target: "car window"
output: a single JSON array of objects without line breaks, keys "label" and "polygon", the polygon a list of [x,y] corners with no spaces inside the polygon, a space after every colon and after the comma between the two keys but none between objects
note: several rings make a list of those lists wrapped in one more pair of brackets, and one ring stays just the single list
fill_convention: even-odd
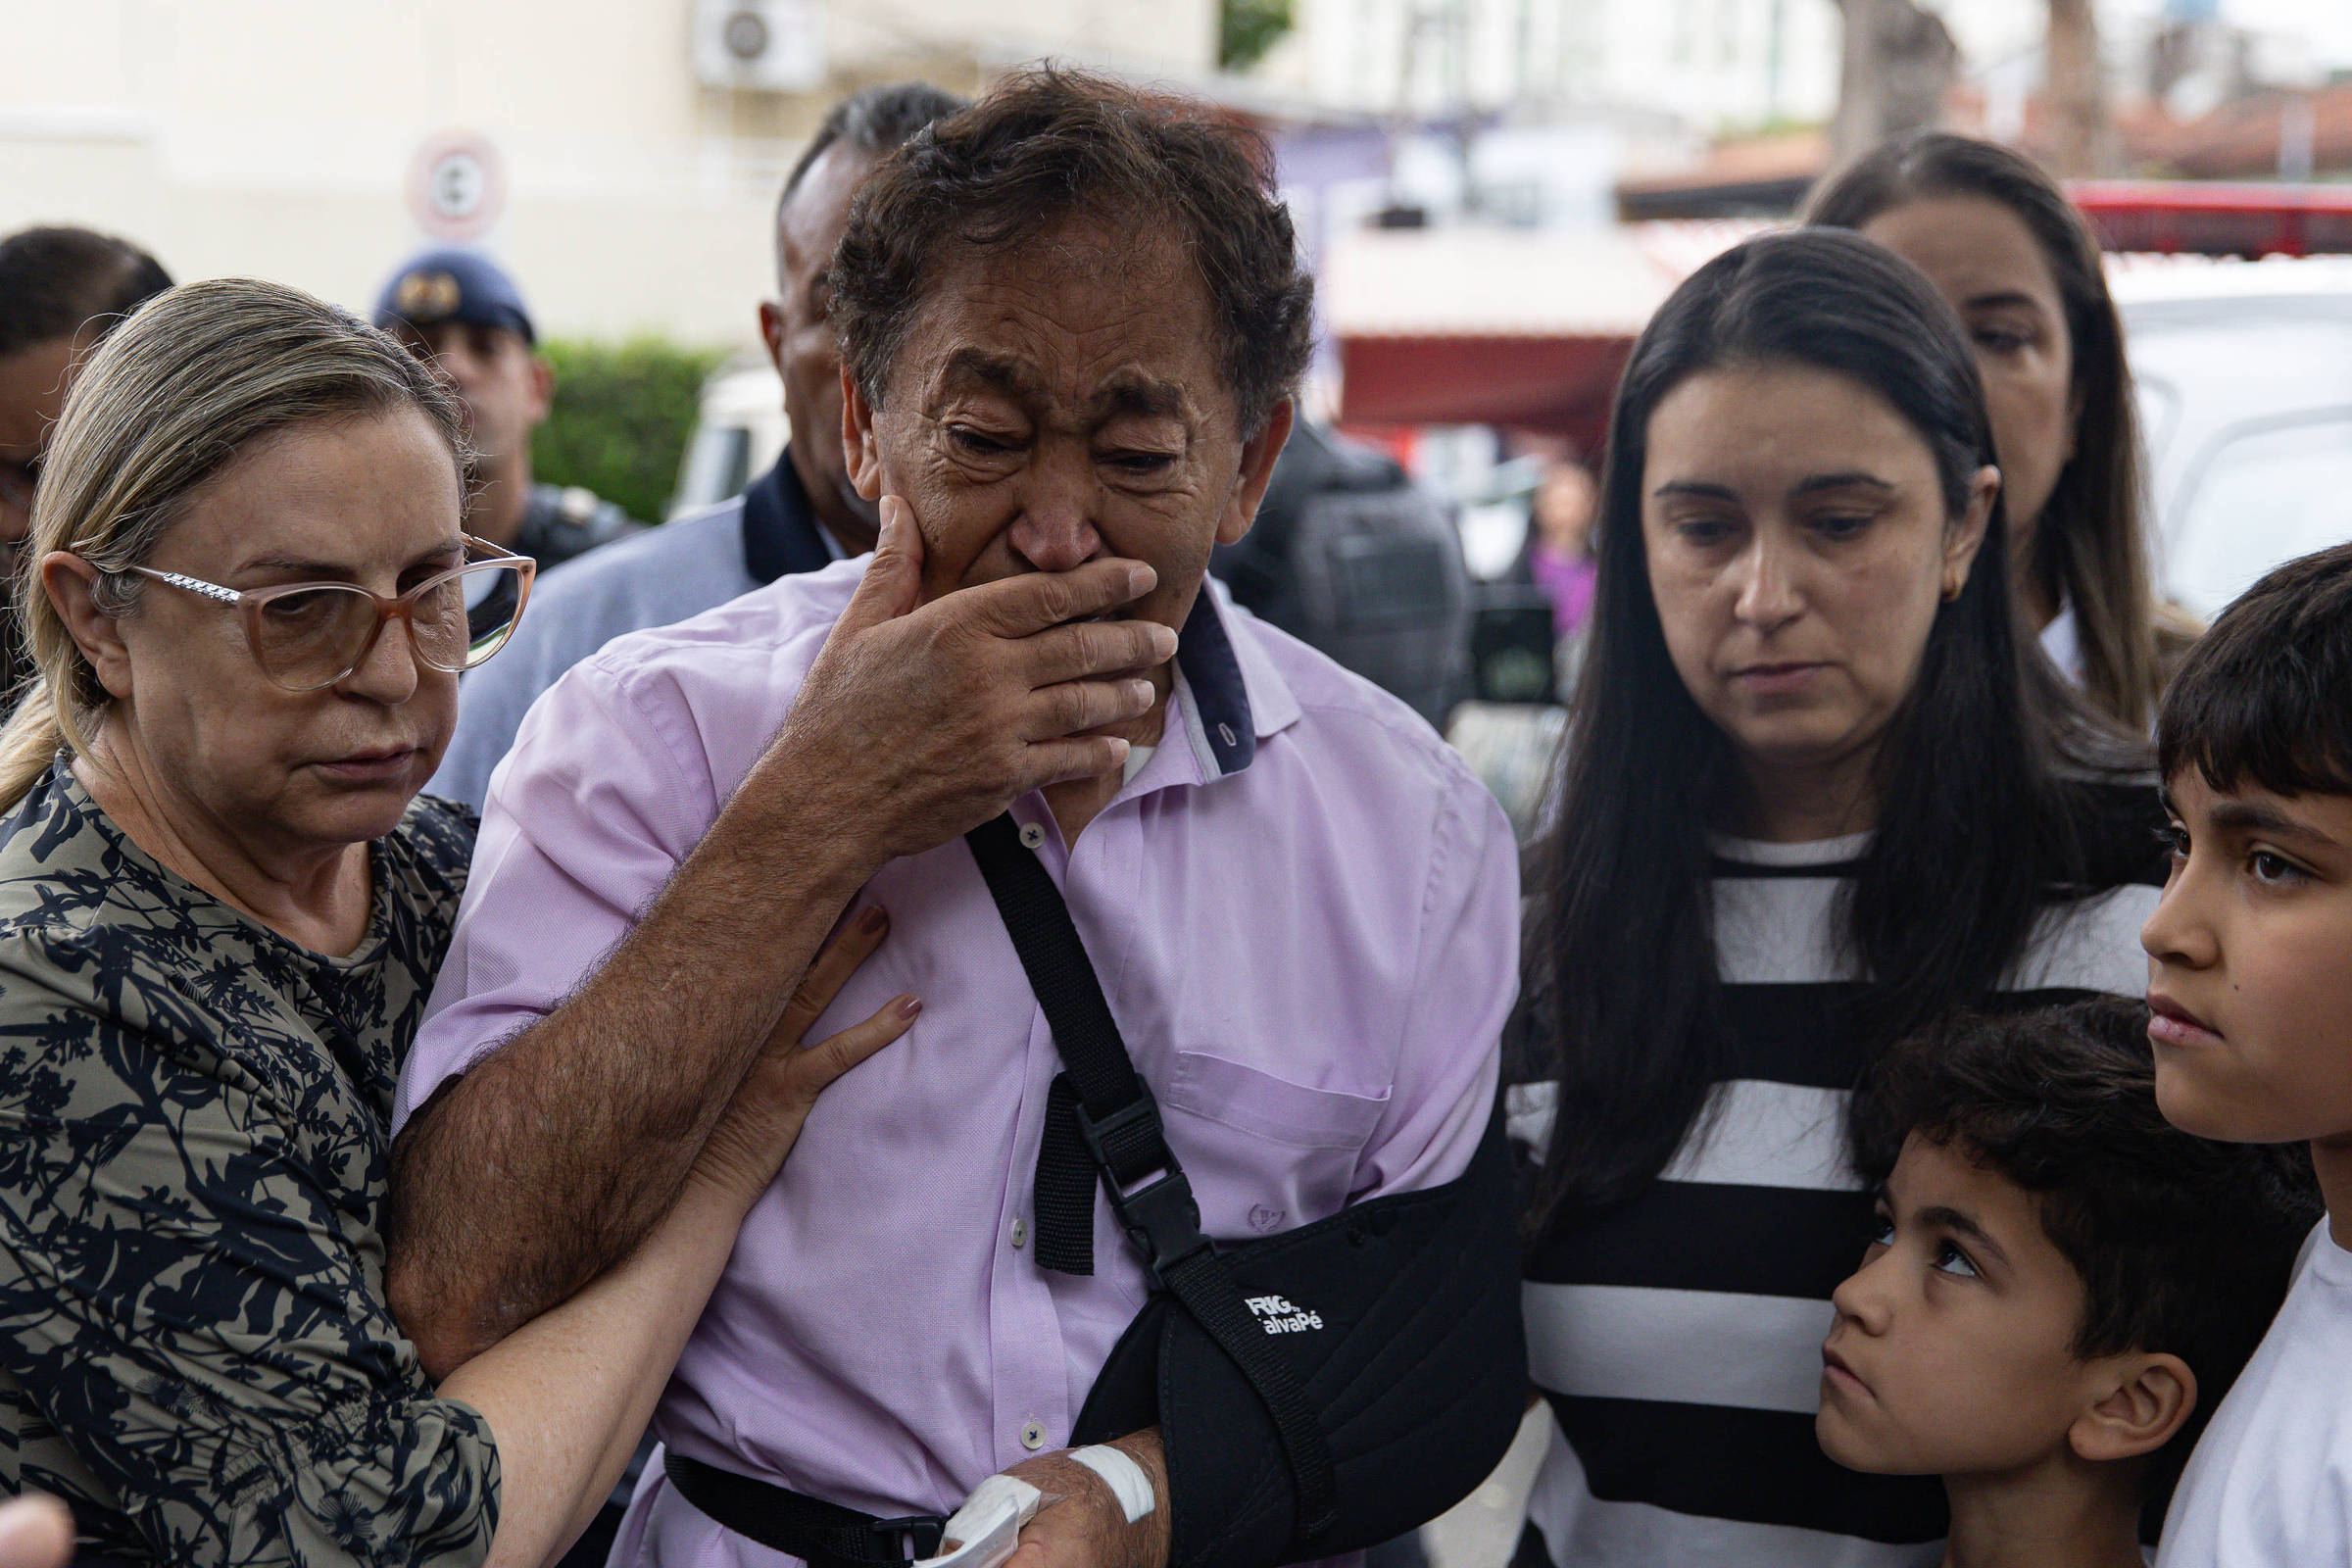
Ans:
[{"label": "car window", "polygon": [[719,502],[742,492],[751,478],[751,431],[740,424],[706,422],[696,428],[683,458],[677,487],[667,514],[672,516]]},{"label": "car window", "polygon": [[2224,433],[2191,476],[2180,526],[2168,551],[2168,580],[2174,597],[2198,614],[2212,616],[2270,568],[2289,559],[2352,539],[2352,409],[2340,409]]}]

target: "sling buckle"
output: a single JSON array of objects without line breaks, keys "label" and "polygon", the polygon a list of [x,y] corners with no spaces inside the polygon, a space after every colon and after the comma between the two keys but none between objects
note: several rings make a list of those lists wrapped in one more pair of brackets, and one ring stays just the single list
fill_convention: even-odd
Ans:
[{"label": "sling buckle", "polygon": [[1214,1245],[1201,1229],[1197,1200],[1183,1172],[1172,1164],[1169,1170],[1144,1187],[1113,1200],[1113,1207],[1155,1283],[1171,1289],[1167,1275],[1179,1265]]},{"label": "sling buckle", "polygon": [[[1138,1097],[1098,1123],[1080,1103],[1073,1106],[1079,1131],[1098,1169],[1102,1172],[1109,1201],[1154,1283],[1166,1285],[1165,1273],[1213,1244],[1201,1229],[1198,1203],[1179,1160],[1165,1141],[1155,1102],[1138,1078]],[[1127,1172],[1141,1165],[1142,1186],[1131,1186]]]},{"label": "sling buckle", "polygon": [[874,1519],[867,1528],[878,1536],[903,1541],[902,1553],[909,1560],[917,1560],[938,1554],[943,1543],[947,1518],[941,1515],[926,1514]]}]

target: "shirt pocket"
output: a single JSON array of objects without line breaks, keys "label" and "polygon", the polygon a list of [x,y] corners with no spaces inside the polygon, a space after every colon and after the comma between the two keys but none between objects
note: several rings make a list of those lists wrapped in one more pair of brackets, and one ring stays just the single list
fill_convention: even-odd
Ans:
[{"label": "shirt pocket", "polygon": [[1385,1090],[1377,1096],[1307,1087],[1206,1053],[1177,1051],[1170,1080],[1160,1095],[1170,1145],[1189,1172],[1207,1233],[1235,1240],[1269,1235],[1328,1216],[1346,1205],[1361,1153],[1389,1105]]}]

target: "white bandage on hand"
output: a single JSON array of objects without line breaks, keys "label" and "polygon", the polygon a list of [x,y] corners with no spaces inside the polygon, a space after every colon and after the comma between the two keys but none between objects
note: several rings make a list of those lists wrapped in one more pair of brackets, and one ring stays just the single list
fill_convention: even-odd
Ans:
[{"label": "white bandage on hand", "polygon": [[954,1549],[924,1560],[925,1568],[997,1568],[1011,1556],[1018,1544],[1019,1532],[1039,1511],[1043,1494],[1034,1485],[1009,1475],[996,1474],[985,1478],[945,1525],[942,1540],[960,1544]]},{"label": "white bandage on hand", "polygon": [[1132,1524],[1151,1514],[1155,1509],[1155,1494],[1152,1481],[1141,1465],[1125,1451],[1106,1445],[1095,1445],[1071,1450],[1068,1457],[1090,1469],[1104,1481],[1120,1503],[1127,1523]]}]

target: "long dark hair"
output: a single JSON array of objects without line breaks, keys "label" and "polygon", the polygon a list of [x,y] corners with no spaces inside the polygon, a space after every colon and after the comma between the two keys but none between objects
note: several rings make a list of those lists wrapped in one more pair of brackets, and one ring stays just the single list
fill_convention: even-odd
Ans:
[{"label": "long dark hair", "polygon": [[[1815,228],[1753,239],[1702,267],[1661,307],[1637,344],[1616,395],[1605,461],[1589,657],[1571,704],[1556,825],[1539,848],[1529,987],[1535,1036],[1552,1051],[1559,1091],[1539,1216],[1556,1224],[1638,1194],[1659,1174],[1698,1116],[1723,1066],[1725,1031],[1712,925],[1710,824],[1742,787],[1731,743],[1694,702],[1672,664],[1646,572],[1641,491],[1651,413],[1687,377],[1721,366],[1787,364],[1831,371],[1872,390],[1921,435],[1936,460],[1948,514],[1957,518],[1993,449],[1977,368],[1952,311],[1916,269],[1857,236]],[[1868,981],[1853,1023],[1887,1043],[1958,1003],[1980,999],[2017,956],[2051,886],[2084,883],[2086,828],[2098,812],[2073,775],[2110,773],[2131,763],[2131,748],[2074,702],[2042,660],[2025,658],[2014,630],[1997,500],[1978,561],[1957,597],[1937,608],[1914,685],[1877,754],[1879,823],[1841,909],[1842,935]]]},{"label": "long dark hair", "polygon": [[2135,732],[2148,727],[2163,669],[2143,522],[2144,485],[2135,412],[2120,320],[2105,281],[2097,239],[2055,182],[2027,157],[1995,143],[1930,130],[1883,146],[1832,177],[1809,198],[1802,218],[1808,223],[1858,230],[1896,206],[1937,196],[1973,196],[1999,204],[2017,217],[2036,242],[2059,291],[2071,347],[2073,394],[2079,405],[2072,450],[2034,532],[2031,571],[2052,603],[2074,608],[2085,689],[2094,705]]}]

